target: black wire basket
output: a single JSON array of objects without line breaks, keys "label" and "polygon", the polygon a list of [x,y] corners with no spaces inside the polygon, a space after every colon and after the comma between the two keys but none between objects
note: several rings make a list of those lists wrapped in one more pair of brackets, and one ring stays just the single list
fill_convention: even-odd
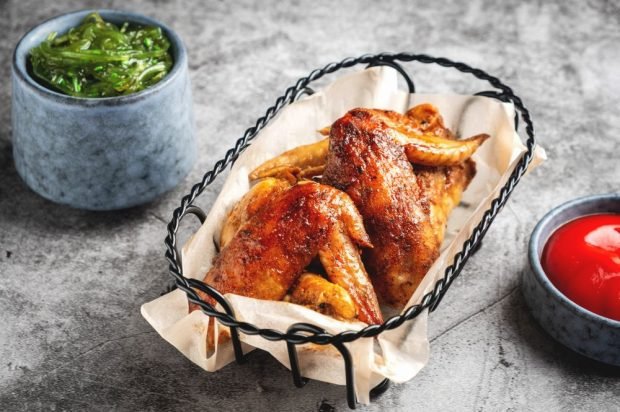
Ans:
[{"label": "black wire basket", "polygon": [[[307,76],[300,79],[285,91],[256,123],[246,131],[226,153],[223,159],[216,162],[212,169],[205,174],[200,182],[192,186],[190,193],[184,196],[179,207],[174,210],[172,218],[167,227],[166,256],[174,283],[171,288],[179,288],[187,294],[189,301],[198,305],[205,314],[216,319],[219,323],[230,328],[231,339],[237,364],[244,361],[239,334],[258,335],[270,341],[286,341],[294,384],[301,388],[307,382],[299,368],[296,345],[311,343],[319,345],[333,345],[344,358],[347,401],[350,408],[355,409],[357,402],[354,387],[354,366],[350,353],[345,344],[361,338],[374,338],[384,331],[396,328],[419,315],[424,310],[434,311],[452,283],[458,276],[469,258],[477,251],[486,232],[525,172],[533,157],[536,144],[533,125],[530,115],[522,101],[511,89],[497,78],[467,64],[421,54],[405,53],[383,53],[345,59],[313,71]],[[452,264],[445,269],[444,277],[436,282],[432,291],[423,296],[419,304],[408,307],[400,315],[392,316],[380,325],[370,325],[358,331],[349,330],[336,334],[331,334],[313,324],[299,323],[291,325],[285,332],[271,329],[262,329],[250,323],[238,321],[232,308],[221,293],[201,281],[183,276],[181,257],[177,247],[177,234],[181,220],[188,214],[194,214],[202,223],[206,218],[205,212],[192,203],[251,143],[256,136],[277,114],[281,109],[304,95],[313,94],[310,84],[328,74],[357,65],[376,66],[384,65],[394,68],[404,77],[410,93],[416,92],[414,82],[398,62],[415,62],[438,65],[445,68],[452,68],[488,82],[494,89],[475,94],[513,103],[516,110],[515,128],[518,129],[519,114],[525,125],[526,149],[509,178],[460,250],[454,257]],[[221,305],[224,311],[219,311],[199,297],[196,290],[203,291]],[[370,391],[371,398],[378,396],[388,388],[390,382],[386,379]]]}]

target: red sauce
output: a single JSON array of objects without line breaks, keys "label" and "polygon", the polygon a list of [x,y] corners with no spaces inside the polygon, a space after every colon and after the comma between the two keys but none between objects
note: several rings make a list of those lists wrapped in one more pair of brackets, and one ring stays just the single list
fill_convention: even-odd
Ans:
[{"label": "red sauce", "polygon": [[549,279],[564,295],[579,305],[593,312],[611,319],[620,320],[620,214],[597,214],[578,218],[563,225],[552,234],[544,248],[542,256],[542,266]]}]

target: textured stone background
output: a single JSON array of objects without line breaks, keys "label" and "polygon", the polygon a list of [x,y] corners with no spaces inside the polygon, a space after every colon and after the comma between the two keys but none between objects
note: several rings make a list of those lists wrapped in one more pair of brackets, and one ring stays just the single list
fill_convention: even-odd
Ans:
[{"label": "textured stone background", "polygon": [[[38,2],[25,0],[0,0],[0,243],[0,410],[50,409],[319,410],[345,409],[344,388],[312,381],[302,391],[293,387],[289,372],[264,353],[253,353],[245,366],[231,365],[212,375],[201,371],[156,335],[139,315],[140,304],[157,296],[168,282],[163,244],[166,223],[180,198],[287,86],[313,68],[350,55],[384,51],[416,51],[458,59],[496,74],[514,88],[532,111],[540,141],[547,149],[550,160],[521,183],[488,234],[481,250],[471,261],[431,319],[432,354],[429,365],[411,382],[394,387],[365,410],[620,410],[620,370],[590,362],[556,344],[535,324],[525,308],[518,286],[524,269],[527,238],[537,219],[553,206],[577,196],[618,191],[620,164],[616,151],[620,146],[620,10],[617,2],[470,1],[466,2],[362,1],[267,2],[95,1]],[[16,174],[11,155],[9,60],[17,39],[33,24],[63,12],[88,7],[107,7],[140,11],[159,19],[176,29],[188,45],[200,146],[200,160],[184,184],[151,205],[115,213],[91,213],[68,209],[45,201],[27,189]],[[420,91],[476,92],[484,86],[459,74],[439,69],[410,65]],[[216,183],[200,200],[207,207],[220,187]]]}]

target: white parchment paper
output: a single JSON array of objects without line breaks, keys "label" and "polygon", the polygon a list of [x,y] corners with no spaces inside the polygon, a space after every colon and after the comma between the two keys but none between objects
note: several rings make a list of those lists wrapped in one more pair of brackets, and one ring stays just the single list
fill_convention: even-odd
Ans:
[{"label": "white parchment paper", "polygon": [[[507,179],[525,149],[514,129],[514,107],[490,98],[458,95],[410,94],[397,88],[398,73],[390,67],[376,67],[339,78],[324,90],[286,107],[256,138],[252,144],[239,158],[233,167],[205,222],[184,246],[182,254],[184,276],[203,279],[216,252],[213,239],[218,239],[222,224],[231,208],[249,189],[248,175],[256,166],[288,149],[323,139],[316,131],[332,123],[351,109],[358,107],[387,109],[403,112],[419,103],[432,103],[438,107],[448,127],[464,138],[486,132],[492,137],[474,154],[478,173],[464,194],[462,203],[450,216],[441,254],[411,298],[409,304],[416,304],[433,286],[453,259]],[[369,403],[369,390],[386,377],[399,384],[413,378],[428,361],[427,311],[395,330],[385,332],[376,339],[365,338],[346,344],[354,359],[355,387],[359,403]],[[215,371],[234,360],[231,342],[217,345],[215,351],[208,353],[206,344],[208,317],[199,310],[188,314],[188,303],[184,292],[176,290],[141,306],[142,315],[160,335],[196,364],[208,371]],[[306,308],[285,302],[266,301],[229,294],[227,298],[235,311],[237,318],[261,327],[285,331],[292,323],[307,322],[319,326],[331,333],[364,328],[365,324],[339,321]],[[340,355],[333,347],[309,344],[298,347],[300,366],[304,377],[345,385],[344,364]],[[259,348],[267,351],[289,368],[286,343],[268,341],[258,336],[241,335],[245,351]],[[545,158],[543,149],[537,149],[532,168]]]}]

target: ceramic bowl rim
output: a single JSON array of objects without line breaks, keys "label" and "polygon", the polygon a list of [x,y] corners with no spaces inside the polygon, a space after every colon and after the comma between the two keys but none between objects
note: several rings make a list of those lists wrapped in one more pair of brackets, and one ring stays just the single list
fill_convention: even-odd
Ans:
[{"label": "ceramic bowl rim", "polygon": [[[604,194],[587,196],[571,200],[556,207],[547,212],[535,227],[531,235],[528,248],[528,255],[531,268],[537,280],[549,293],[557,298],[563,305],[567,306],[584,318],[590,321],[605,325],[616,329],[620,329],[620,321],[608,318],[590,311],[577,304],[564,295],[559,289],[557,289],[549,279],[543,269],[538,254],[542,233],[550,224],[553,218],[566,211],[580,205],[589,204],[595,204],[603,200],[620,203],[620,194]],[[554,226],[552,231],[558,228],[560,226]]]},{"label": "ceramic bowl rim", "polygon": [[[160,91],[170,85],[180,74],[187,65],[187,52],[181,39],[176,32],[162,22],[142,14],[123,10],[102,8],[100,9],[84,9],[73,11],[55,16],[41,22],[30,28],[20,39],[15,47],[12,58],[12,66],[13,72],[23,85],[43,96],[61,103],[83,105],[96,105],[113,106],[130,103],[141,100]],[[156,26],[161,28],[171,43],[171,51],[173,55],[173,64],[169,73],[157,83],[141,91],[126,95],[106,97],[79,97],[63,94],[46,87],[37,82],[28,72],[26,62],[18,62],[18,54],[24,53],[26,57],[28,52],[23,50],[25,41],[36,34],[35,32],[42,27],[67,18],[77,16],[84,16],[97,11],[104,18],[112,16],[117,19],[132,22]],[[69,29],[71,25],[67,24],[65,30]]]}]

